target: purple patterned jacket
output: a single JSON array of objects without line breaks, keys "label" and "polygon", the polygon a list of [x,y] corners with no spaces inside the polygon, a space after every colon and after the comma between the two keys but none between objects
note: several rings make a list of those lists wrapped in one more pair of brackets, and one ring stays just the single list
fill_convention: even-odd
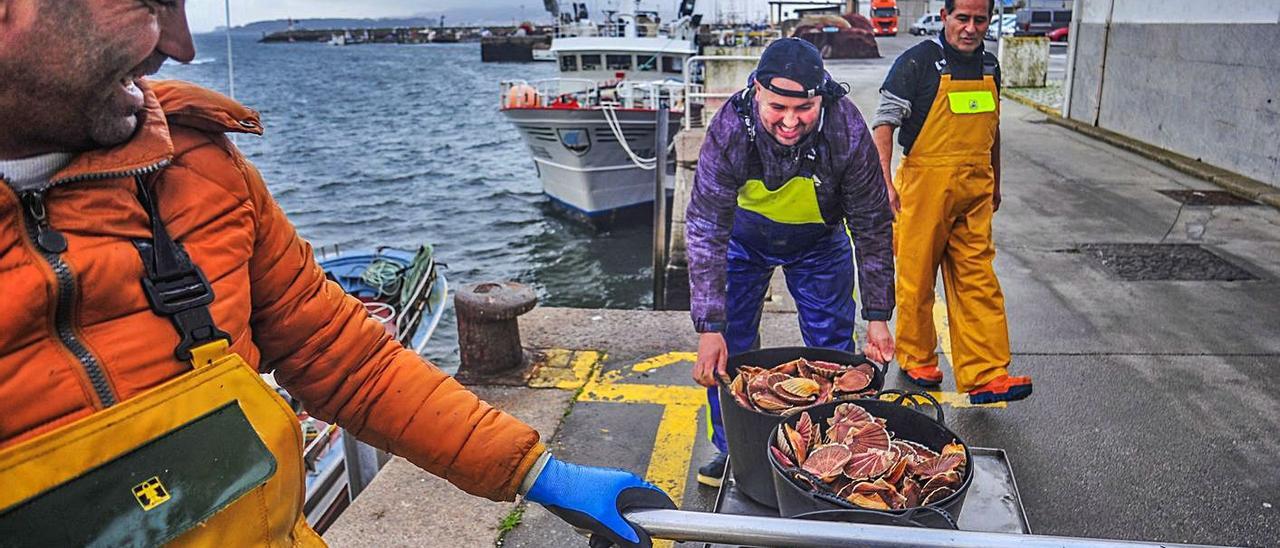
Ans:
[{"label": "purple patterned jacket", "polygon": [[895,305],[892,220],[878,154],[862,114],[846,96],[826,108],[822,127],[793,148],[780,145],[760,126],[754,100],[749,109],[758,129],[754,147],[745,125],[733,105],[742,98],[742,91],[718,110],[711,123],[700,151],[691,199],[686,214],[686,233],[693,323],[697,332],[722,331],[726,321],[726,271],[727,253],[739,188],[747,181],[751,154],[758,154],[767,188],[775,189],[798,174],[804,166],[797,150],[812,144],[816,152],[815,171],[820,180],[837,183],[817,186],[818,205],[828,226],[834,226],[845,220],[854,240],[864,320],[889,320]]}]

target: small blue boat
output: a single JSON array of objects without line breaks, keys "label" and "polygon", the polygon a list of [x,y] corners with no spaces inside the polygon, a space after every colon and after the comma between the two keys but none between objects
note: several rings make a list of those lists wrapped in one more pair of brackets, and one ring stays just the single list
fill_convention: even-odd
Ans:
[{"label": "small blue boat", "polygon": [[425,245],[414,251],[385,247],[372,250],[358,250],[342,251],[335,248],[318,250],[318,261],[328,277],[341,285],[346,292],[362,300],[372,316],[386,325],[389,332],[406,347],[420,354],[440,321],[447,301],[447,279],[438,271],[431,246]]},{"label": "small blue boat", "polygon": [[[440,321],[447,302],[448,282],[439,270],[430,245],[423,245],[415,251],[385,247],[369,250],[339,250],[336,246],[317,249],[316,258],[328,278],[364,303],[371,316],[383,323],[389,333],[409,349],[420,354]],[[310,416],[298,403],[281,390],[283,396],[294,405],[304,436],[304,461],[306,468],[306,494],[303,511],[313,528],[322,534],[372,479],[391,456],[356,440],[342,429]]]}]

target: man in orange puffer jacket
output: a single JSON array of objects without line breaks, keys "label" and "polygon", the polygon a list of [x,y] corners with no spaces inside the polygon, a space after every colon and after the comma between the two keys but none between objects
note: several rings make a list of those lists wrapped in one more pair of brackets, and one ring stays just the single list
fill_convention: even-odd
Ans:
[{"label": "man in orange puffer jacket", "polygon": [[231,132],[262,134],[259,115],[228,98],[186,83],[144,80],[170,58],[187,63],[195,56],[182,0],[0,0],[0,269],[0,452],[101,411],[191,370],[173,356],[178,337],[167,319],[154,314],[139,282],[146,272],[132,241],[153,234],[134,179],[149,183],[164,225],[211,282],[216,299],[208,306],[216,326],[231,336],[231,349],[263,373],[270,373],[315,416],[338,423],[364,441],[402,456],[470,493],[495,500],[513,500],[518,493],[622,546],[649,545],[648,536],[620,518],[625,506],[670,506],[665,494],[628,473],[566,464],[549,456],[534,429],[484,403],[443,372],[397,344],[357,301],[328,280],[256,171],[224,134]]}]

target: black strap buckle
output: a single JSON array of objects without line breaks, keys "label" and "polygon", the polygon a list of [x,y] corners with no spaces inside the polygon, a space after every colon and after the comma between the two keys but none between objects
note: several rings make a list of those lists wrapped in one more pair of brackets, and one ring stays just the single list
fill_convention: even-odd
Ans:
[{"label": "black strap buckle", "polygon": [[219,339],[231,342],[230,335],[216,327],[207,306],[215,299],[212,286],[200,268],[192,262],[180,243],[171,238],[159,217],[154,199],[140,178],[136,178],[140,199],[150,218],[152,227],[152,238],[133,240],[145,265],[146,275],[141,281],[150,306],[156,314],[169,317],[179,334],[180,340],[173,353],[179,360],[188,361],[193,358],[192,349]]},{"label": "black strap buckle", "polygon": [[173,354],[180,360],[187,361],[192,358],[191,349],[218,339],[231,340],[231,336],[215,326],[208,308],[214,297],[212,287],[203,272],[189,260],[184,250],[175,241],[175,248],[182,268],[163,277],[156,272],[153,243],[148,240],[135,240],[134,242],[146,266],[147,276],[141,279],[144,292],[153,311],[159,315],[168,316],[175,326],[181,339]]}]

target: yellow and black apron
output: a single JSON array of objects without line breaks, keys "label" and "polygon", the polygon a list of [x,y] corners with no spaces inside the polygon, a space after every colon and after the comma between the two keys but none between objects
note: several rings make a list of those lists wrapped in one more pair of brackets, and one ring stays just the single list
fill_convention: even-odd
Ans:
[{"label": "yellow and black apron", "polygon": [[229,337],[214,326],[207,307],[213,296],[209,283],[178,244],[168,236],[143,181],[138,180],[139,195],[152,220],[153,239],[136,241],[149,275],[142,281],[154,312],[171,318],[182,339],[174,355],[192,364],[192,370],[144,393],[75,422],[0,451],[0,546],[263,546],[324,545],[302,518],[304,483],[301,433],[294,412],[239,355],[229,352]]},{"label": "yellow and black apron", "polygon": [[992,265],[995,253],[992,238],[994,175],[991,156],[999,125],[998,93],[993,74],[986,73],[981,80],[954,80],[948,71],[943,72],[937,94],[920,133],[898,171],[894,182],[903,208],[894,223],[898,320],[896,325],[897,359],[903,369],[937,365],[937,336],[933,317],[935,276],[941,266],[950,329],[951,360],[958,391],[968,391],[1006,373],[1010,354],[1003,295]]}]

